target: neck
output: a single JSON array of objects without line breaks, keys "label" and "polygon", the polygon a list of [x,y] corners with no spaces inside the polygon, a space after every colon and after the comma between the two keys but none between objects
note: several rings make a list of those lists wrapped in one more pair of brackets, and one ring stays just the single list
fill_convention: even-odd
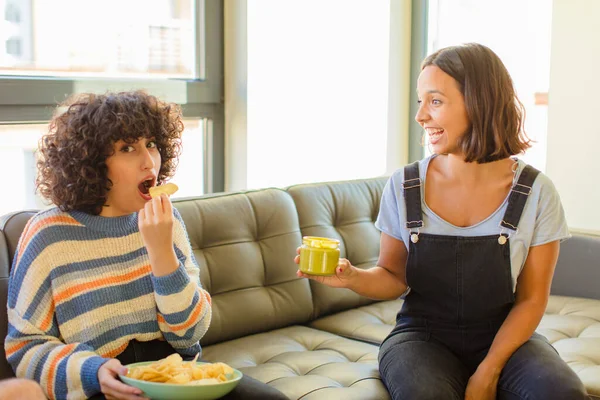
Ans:
[{"label": "neck", "polygon": [[458,181],[467,184],[478,184],[483,182],[487,182],[490,178],[495,177],[500,173],[507,173],[512,172],[510,168],[514,162],[511,158],[502,159],[500,160],[482,164],[475,162],[464,162],[464,156],[449,154],[441,157],[443,173],[450,179]]}]

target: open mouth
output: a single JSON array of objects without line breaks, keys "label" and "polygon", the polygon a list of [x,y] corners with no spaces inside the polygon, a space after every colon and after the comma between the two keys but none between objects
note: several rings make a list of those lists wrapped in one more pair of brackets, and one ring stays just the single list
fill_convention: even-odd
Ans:
[{"label": "open mouth", "polygon": [[156,182],[154,178],[148,178],[140,183],[138,186],[138,189],[143,198],[150,201],[151,197],[149,194],[149,189],[154,186]]},{"label": "open mouth", "polygon": [[429,140],[431,144],[433,144],[437,143],[442,136],[444,132],[444,129],[436,128],[437,129],[427,128],[426,131],[429,137]]}]

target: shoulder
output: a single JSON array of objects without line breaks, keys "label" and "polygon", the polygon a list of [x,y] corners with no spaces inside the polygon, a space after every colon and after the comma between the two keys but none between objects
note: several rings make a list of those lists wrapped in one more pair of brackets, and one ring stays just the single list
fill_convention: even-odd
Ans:
[{"label": "shoulder", "polygon": [[40,232],[54,226],[81,226],[81,223],[76,220],[70,213],[62,211],[58,207],[54,207],[49,209],[41,211],[34,215],[28,222],[24,230],[30,233]]},{"label": "shoulder", "polygon": [[428,166],[430,162],[436,155],[432,155],[406,165],[401,168],[397,169],[390,177],[390,181],[394,183],[395,186],[401,187],[401,185],[404,181],[405,169],[416,164],[418,167],[420,177],[423,179]]},{"label": "shoulder", "polygon": [[539,191],[548,191],[555,192],[556,188],[553,182],[550,177],[548,177],[545,173],[541,172],[539,172],[538,176],[537,176],[533,186],[532,189],[536,189]]},{"label": "shoulder", "polygon": [[61,239],[60,234],[60,229],[51,229],[56,227],[71,226],[81,226],[81,223],[76,220],[72,215],[67,212],[61,211],[57,206],[49,209],[41,211],[34,215],[27,223],[21,236],[19,248],[21,249],[33,242],[39,242],[56,241]]},{"label": "shoulder", "polygon": [[556,223],[566,223],[562,204],[559,193],[551,179],[544,172],[539,172],[531,186],[531,190],[529,198],[525,206],[525,214],[529,214],[533,221],[540,223],[546,221],[556,221]]},{"label": "shoulder", "polygon": [[532,185],[531,190],[532,197],[538,199],[538,203],[543,203],[556,197],[557,198],[559,197],[558,192],[552,180],[544,172],[539,172]]}]

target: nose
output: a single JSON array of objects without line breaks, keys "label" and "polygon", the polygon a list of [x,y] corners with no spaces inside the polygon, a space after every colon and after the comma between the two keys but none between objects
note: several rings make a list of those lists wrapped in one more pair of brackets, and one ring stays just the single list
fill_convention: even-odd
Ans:
[{"label": "nose", "polygon": [[156,164],[153,156],[149,148],[143,147],[143,149],[141,153],[142,157],[142,169],[147,170],[152,169],[154,168]]},{"label": "nose", "polygon": [[420,124],[423,125],[429,118],[429,116],[425,107],[423,103],[422,103],[418,105],[420,106],[419,107],[415,116],[415,120]]}]

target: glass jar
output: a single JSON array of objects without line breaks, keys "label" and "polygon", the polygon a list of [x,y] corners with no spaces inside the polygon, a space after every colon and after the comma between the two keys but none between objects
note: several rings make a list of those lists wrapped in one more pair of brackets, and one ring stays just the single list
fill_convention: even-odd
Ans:
[{"label": "glass jar", "polygon": [[310,236],[304,236],[300,252],[300,264],[299,269],[306,274],[317,275],[331,275],[335,274],[335,270],[339,262],[340,250],[340,241],[336,239]]}]

